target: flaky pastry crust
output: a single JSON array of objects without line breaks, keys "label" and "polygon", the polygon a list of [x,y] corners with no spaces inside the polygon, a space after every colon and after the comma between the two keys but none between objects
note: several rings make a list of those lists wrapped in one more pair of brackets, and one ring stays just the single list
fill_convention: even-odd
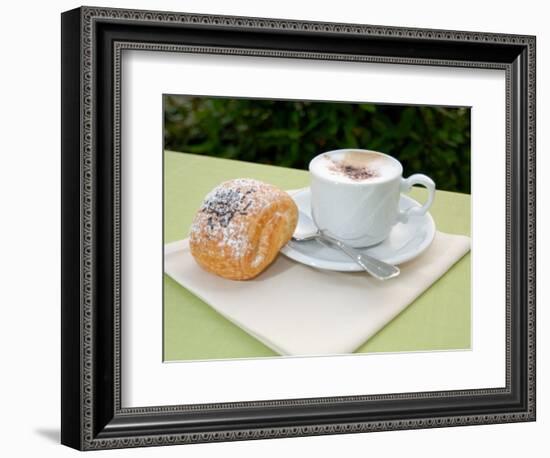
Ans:
[{"label": "flaky pastry crust", "polygon": [[287,193],[272,185],[256,180],[243,178],[223,182],[209,193],[195,216],[190,233],[190,246],[191,252],[197,263],[206,270],[222,277],[234,280],[247,280],[255,277],[263,271],[273,262],[281,248],[290,240],[297,224],[298,210],[294,202]]}]

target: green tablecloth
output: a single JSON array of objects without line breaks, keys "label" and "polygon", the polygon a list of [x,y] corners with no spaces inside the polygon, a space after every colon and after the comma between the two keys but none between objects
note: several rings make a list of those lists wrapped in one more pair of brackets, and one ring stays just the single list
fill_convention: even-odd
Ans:
[{"label": "green tablecloth", "polygon": [[[457,263],[439,280],[411,304],[408,308],[357,350],[357,352],[382,352],[463,349],[470,348],[470,255],[468,254]],[[207,192],[224,180],[242,177],[254,178],[271,183],[283,189],[295,189],[309,185],[309,173],[305,171],[181,153],[164,152],[164,243],[186,238],[194,215]],[[164,360],[216,359],[276,356],[275,352],[233,324],[165,274],[164,279]],[[440,231],[456,234],[470,235],[470,195],[441,191],[437,191],[435,201],[430,211]],[[416,188],[409,195],[422,201],[425,197],[425,190]]]}]

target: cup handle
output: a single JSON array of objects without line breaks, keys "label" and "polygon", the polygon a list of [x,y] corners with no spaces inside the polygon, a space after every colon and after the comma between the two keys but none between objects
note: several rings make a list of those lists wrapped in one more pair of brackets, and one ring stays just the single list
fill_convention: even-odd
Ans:
[{"label": "cup handle", "polygon": [[435,184],[433,180],[424,174],[414,174],[405,179],[402,179],[401,183],[400,192],[408,192],[414,184],[418,184],[424,186],[428,191],[428,198],[426,202],[423,206],[419,207],[414,206],[399,212],[397,220],[398,222],[407,223],[410,216],[417,216],[424,215],[432,205],[435,195]]}]

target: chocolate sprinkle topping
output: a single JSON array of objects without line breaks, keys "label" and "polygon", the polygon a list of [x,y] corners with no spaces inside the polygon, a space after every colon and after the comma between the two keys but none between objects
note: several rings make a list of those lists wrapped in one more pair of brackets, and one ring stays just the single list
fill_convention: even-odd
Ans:
[{"label": "chocolate sprinkle topping", "polygon": [[213,194],[209,196],[204,202],[201,211],[209,215],[208,222],[208,226],[212,231],[217,223],[222,227],[227,227],[236,214],[245,215],[252,202],[247,196],[257,190],[255,188],[251,188],[242,193],[241,188],[232,188],[218,187]]},{"label": "chocolate sprinkle topping", "polygon": [[344,175],[350,179],[356,181],[360,181],[379,176],[379,174],[377,170],[370,168],[366,166],[358,166],[347,163],[344,161],[339,161],[337,162],[331,159],[329,159],[331,162],[329,168],[332,172]]},{"label": "chocolate sprinkle topping", "polygon": [[[190,243],[198,245],[204,244],[203,248],[209,256],[214,257],[222,253],[229,254],[237,259],[241,259],[248,254],[254,254],[254,248],[250,232],[250,222],[249,217],[257,214],[281,198],[282,191],[266,183],[250,178],[239,178],[224,182],[216,187],[206,196],[193,221],[190,232]],[[257,253],[252,263],[260,263],[264,257],[261,253]]]},{"label": "chocolate sprinkle topping", "polygon": [[357,167],[349,165],[344,165],[342,168],[342,172],[351,179],[359,181],[374,177],[378,175],[375,171],[369,169],[364,167]]}]

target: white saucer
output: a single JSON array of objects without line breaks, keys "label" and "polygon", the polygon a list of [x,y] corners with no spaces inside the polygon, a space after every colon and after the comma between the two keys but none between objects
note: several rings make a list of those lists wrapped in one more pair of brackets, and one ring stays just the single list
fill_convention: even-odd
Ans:
[{"label": "white saucer", "polygon": [[[358,250],[391,264],[397,265],[413,259],[425,250],[433,241],[436,229],[432,216],[428,212],[424,215],[411,217],[406,224],[398,223],[393,227],[387,239],[377,245]],[[282,253],[291,259],[306,265],[321,269],[347,272],[362,271],[361,267],[339,250],[327,247],[316,240],[304,242],[291,241],[281,249]],[[290,193],[300,211],[310,216],[310,188],[304,188]],[[401,210],[414,206],[421,206],[416,200],[402,194],[399,204]]]}]

